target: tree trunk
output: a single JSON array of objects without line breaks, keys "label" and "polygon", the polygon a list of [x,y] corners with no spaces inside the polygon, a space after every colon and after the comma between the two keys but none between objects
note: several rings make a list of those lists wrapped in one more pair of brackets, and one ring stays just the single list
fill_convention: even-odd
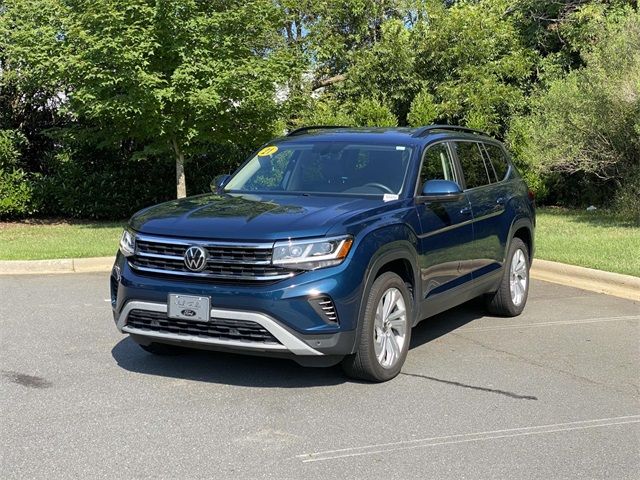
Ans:
[{"label": "tree trunk", "polygon": [[174,137],[171,142],[175,154],[176,168],[176,178],[177,198],[182,198],[186,197],[186,181],[184,165],[184,154],[179,147],[177,141]]}]

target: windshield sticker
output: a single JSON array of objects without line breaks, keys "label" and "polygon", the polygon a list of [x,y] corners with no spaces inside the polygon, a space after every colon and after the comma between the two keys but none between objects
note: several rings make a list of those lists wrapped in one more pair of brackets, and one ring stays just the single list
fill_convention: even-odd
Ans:
[{"label": "windshield sticker", "polygon": [[399,195],[395,194],[384,194],[383,197],[383,201],[386,202],[397,200],[399,199]]},{"label": "windshield sticker", "polygon": [[268,156],[273,154],[277,152],[279,147],[275,146],[268,146],[259,151],[257,155],[262,157],[263,156]]}]

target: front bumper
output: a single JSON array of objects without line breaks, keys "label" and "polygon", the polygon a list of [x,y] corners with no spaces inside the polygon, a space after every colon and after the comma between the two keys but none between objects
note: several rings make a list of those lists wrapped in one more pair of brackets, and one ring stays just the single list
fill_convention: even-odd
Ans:
[{"label": "front bumper", "polygon": [[127,325],[127,318],[131,311],[136,310],[165,313],[167,312],[167,304],[138,301],[128,301],[118,316],[116,323],[117,327],[121,332],[161,340],[178,342],[224,346],[228,348],[251,349],[270,351],[288,351],[297,355],[324,355],[320,351],[316,350],[283,327],[274,319],[268,315],[256,312],[218,309],[212,308],[210,313],[212,319],[244,320],[258,324],[268,331],[278,342],[252,342],[239,340],[216,338],[211,338],[195,335],[157,331],[142,328],[138,328]]},{"label": "front bumper", "polygon": [[[111,280],[111,299],[116,325],[121,332],[131,334],[136,341],[178,344],[190,347],[218,350],[229,350],[260,355],[291,356],[296,360],[347,355],[355,351],[356,327],[360,304],[363,273],[357,273],[358,265],[342,266],[305,273],[287,280],[268,285],[225,285],[168,276],[151,276],[143,275],[130,268],[125,258],[118,253]],[[167,316],[167,297],[169,293],[207,296],[211,297],[211,311],[212,327],[218,322],[228,325],[232,322],[252,322],[270,334],[274,341],[248,341],[244,338],[216,338],[191,331],[188,327],[179,331],[166,328],[162,331],[127,323],[131,312],[153,312]],[[337,310],[339,322],[327,322],[308,300],[320,294],[330,296]]]}]

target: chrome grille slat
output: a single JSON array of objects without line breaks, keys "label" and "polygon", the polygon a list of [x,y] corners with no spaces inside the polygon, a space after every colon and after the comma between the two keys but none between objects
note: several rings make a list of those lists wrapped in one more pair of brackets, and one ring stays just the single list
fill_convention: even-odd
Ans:
[{"label": "chrome grille slat", "polygon": [[170,255],[138,251],[136,254],[143,257],[153,258],[160,259],[174,260],[183,261],[183,256]]},{"label": "chrome grille slat", "polygon": [[227,264],[245,264],[250,263],[253,265],[271,265],[271,260],[250,260],[230,259],[219,257],[209,257],[207,261],[210,264],[224,263]]},{"label": "chrome grille slat", "polygon": [[169,318],[166,313],[141,310],[132,310],[127,317],[126,325],[133,328],[158,332],[231,340],[275,344],[281,344],[269,331],[259,324],[251,321],[213,318],[210,322],[194,322]]},{"label": "chrome grille slat", "polygon": [[230,247],[238,249],[247,249],[251,250],[258,249],[265,249],[270,250],[273,246],[273,242],[267,243],[245,243],[226,241],[215,241],[179,239],[142,234],[136,234],[136,243],[143,242],[160,243],[164,245],[182,247],[185,249],[190,246],[195,245],[206,247]]},{"label": "chrome grille slat", "polygon": [[[151,274],[163,274],[206,279],[213,281],[238,282],[264,282],[281,280],[293,276],[299,271],[276,265],[271,264],[273,244],[234,244],[230,242],[208,242],[171,239],[141,235],[136,238],[136,254],[128,259],[131,267],[140,272]],[[194,272],[188,269],[184,262],[184,254],[191,245],[196,245],[205,249],[208,255],[206,267],[201,272]]]}]

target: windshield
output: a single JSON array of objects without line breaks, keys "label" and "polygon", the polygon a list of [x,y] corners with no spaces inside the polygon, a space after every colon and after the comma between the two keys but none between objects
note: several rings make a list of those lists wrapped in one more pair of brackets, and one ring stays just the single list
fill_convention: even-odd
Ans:
[{"label": "windshield", "polygon": [[389,194],[397,195],[402,190],[411,156],[411,148],[406,146],[386,145],[363,145],[345,142],[310,144],[282,144],[265,147],[236,173],[226,186],[225,191],[321,193],[332,193],[361,195],[366,194],[380,195]]}]

